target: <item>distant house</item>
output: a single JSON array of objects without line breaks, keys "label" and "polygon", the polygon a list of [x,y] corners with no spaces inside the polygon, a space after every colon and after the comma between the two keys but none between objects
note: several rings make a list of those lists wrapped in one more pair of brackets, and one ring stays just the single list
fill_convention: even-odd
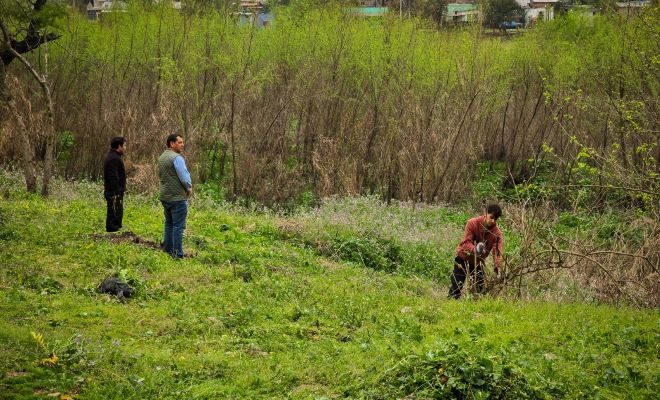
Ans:
[{"label": "distant house", "polygon": [[566,10],[570,13],[586,18],[590,19],[597,14],[597,10],[594,6],[588,5],[573,5]]},{"label": "distant house", "polygon": [[479,12],[476,4],[466,3],[447,3],[447,11],[444,18],[446,23],[454,23],[452,24],[473,22],[477,21],[479,16]]},{"label": "distant house", "polygon": [[516,0],[518,4],[522,7],[525,15],[525,25],[530,26],[539,21],[545,21],[554,19],[554,10],[556,5],[561,3],[559,0]]},{"label": "distant house", "polygon": [[389,11],[389,7],[353,7],[346,10],[349,14],[362,17],[381,17],[386,15]]},{"label": "distant house", "polygon": [[264,1],[258,0],[241,0],[239,6],[239,11],[232,14],[238,17],[238,22],[240,26],[253,25],[259,28],[264,28],[271,25],[274,18],[267,5]]},{"label": "distant house", "polygon": [[389,13],[389,9],[386,5],[385,0],[357,0],[357,6],[346,8],[344,10],[347,14],[356,16],[361,17],[383,17]]},{"label": "distant house", "polygon": [[[86,10],[88,19],[93,20],[98,20],[103,13],[107,13],[115,11],[123,11],[127,8],[127,4],[123,1],[119,0],[115,1],[111,0],[88,0]],[[182,6],[181,0],[171,0],[173,8],[179,10]],[[154,1],[157,3],[160,1]]]},{"label": "distant house", "polygon": [[87,7],[86,7],[88,19],[93,20],[98,20],[101,14],[110,12],[118,10],[125,10],[127,6],[126,2],[121,1],[103,0],[88,0]]},{"label": "distant house", "polygon": [[632,1],[616,2],[616,6],[619,14],[626,16],[631,15],[635,15],[641,12],[645,8],[651,6],[651,1],[647,0],[634,0]]}]

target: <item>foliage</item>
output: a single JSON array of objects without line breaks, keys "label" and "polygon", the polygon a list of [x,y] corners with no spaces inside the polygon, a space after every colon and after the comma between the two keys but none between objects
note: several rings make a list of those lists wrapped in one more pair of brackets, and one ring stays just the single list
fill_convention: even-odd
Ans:
[{"label": "foliage", "polygon": [[353,262],[378,270],[393,272],[398,274],[422,276],[443,282],[448,279],[443,267],[452,258],[451,254],[456,241],[460,240],[462,225],[469,214],[443,207],[406,203],[393,203],[388,205],[373,196],[365,198],[325,198],[319,207],[312,209],[304,209],[289,217],[296,225],[284,224],[280,227],[280,234],[286,237],[299,239],[322,254]]},{"label": "foliage", "polygon": [[9,217],[4,209],[0,207],[0,241],[6,241],[11,239],[15,237],[15,232],[10,228]]},{"label": "foliage", "polygon": [[500,25],[504,22],[515,21],[517,22],[525,16],[522,8],[515,0],[488,0],[484,8],[484,24],[491,28],[500,28]]},{"label": "foliage", "polygon": [[[111,13],[98,24],[73,14],[62,21],[65,34],[49,51],[52,79],[70,84],[53,87],[58,104],[58,132],[72,132],[76,151],[61,159],[61,173],[68,177],[99,177],[98,138],[110,138],[115,130],[123,132],[132,142],[130,157],[136,167],[147,167],[162,148],[162,131],[180,131],[189,136],[186,158],[200,181],[217,183],[218,193],[231,199],[241,197],[291,207],[309,191],[315,200],[335,194],[379,194],[382,198],[434,202],[460,199],[470,192],[471,177],[479,162],[504,162],[514,178],[524,177],[537,165],[551,164],[556,173],[546,183],[558,187],[571,185],[567,191],[589,205],[594,198],[606,199],[614,191],[582,186],[577,156],[585,149],[592,149],[589,160],[580,160],[599,174],[586,177],[591,185],[625,187],[623,177],[632,176],[633,190],[657,186],[657,140],[654,136],[658,93],[655,64],[657,11],[651,9],[624,23],[613,14],[586,20],[570,13],[507,41],[491,37],[479,27],[451,30],[435,30],[425,20],[389,17],[368,20],[345,14],[337,3],[324,7],[305,3],[273,9],[277,21],[273,29],[250,29],[214,8],[204,12],[179,12],[160,5],[141,6],[138,1],[123,13]],[[619,203],[626,207],[638,201],[653,206],[656,198],[640,195]],[[552,194],[530,181],[529,194],[538,198]],[[142,169],[146,187],[156,181],[148,167]],[[2,162],[13,163],[18,153],[14,145]],[[26,76],[19,72],[23,93],[29,93]]]},{"label": "foliage", "polygon": [[448,1],[444,0],[427,0],[423,1],[415,2],[415,6],[419,8],[419,15],[425,18],[432,19],[437,25],[442,25],[446,12]]},{"label": "foliage", "polygon": [[4,22],[10,30],[11,38],[17,41],[24,40],[30,33],[29,25],[33,24],[40,29],[52,29],[58,27],[58,23],[66,14],[65,5],[58,1],[48,0],[37,2],[42,4],[36,5],[36,1],[35,3],[25,0],[19,1],[3,1],[0,5],[0,14],[2,18],[0,21]]},{"label": "foliage", "polygon": [[[429,350],[423,355],[414,355],[406,357],[397,365],[385,373],[380,381],[376,383],[375,388],[368,391],[365,397],[377,399],[415,397],[441,399],[521,398],[537,398],[549,393],[546,388],[534,387],[520,371],[520,367],[511,362],[516,356],[502,349],[500,354],[484,354],[452,341],[440,341],[435,348]],[[562,393],[552,393],[557,396]]]},{"label": "foliage", "polygon": [[401,249],[395,244],[389,241],[366,237],[367,238],[356,238],[336,239],[331,245],[332,252],[336,253],[342,260],[356,262],[366,267],[389,272],[394,272],[401,263]]}]

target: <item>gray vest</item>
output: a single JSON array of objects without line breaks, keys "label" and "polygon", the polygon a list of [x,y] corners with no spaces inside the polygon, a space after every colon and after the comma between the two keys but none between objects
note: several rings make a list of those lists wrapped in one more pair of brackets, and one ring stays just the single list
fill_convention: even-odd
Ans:
[{"label": "gray vest", "polygon": [[184,185],[180,181],[173,164],[176,157],[181,155],[167,148],[161,155],[158,160],[159,170],[160,192],[160,201],[176,201],[187,200],[186,190]]}]

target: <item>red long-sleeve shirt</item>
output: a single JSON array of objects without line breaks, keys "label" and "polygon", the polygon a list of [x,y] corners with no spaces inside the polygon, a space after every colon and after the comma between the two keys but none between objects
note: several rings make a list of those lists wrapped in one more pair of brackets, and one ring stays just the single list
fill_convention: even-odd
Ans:
[{"label": "red long-sleeve shirt", "polygon": [[486,228],[485,223],[485,217],[484,215],[469,219],[466,225],[463,239],[457,247],[457,256],[464,260],[469,262],[473,260],[473,255],[475,251],[475,243],[485,242],[485,253],[478,258],[484,261],[494,248],[494,259],[495,267],[499,268],[501,264],[503,244],[503,236],[496,223],[492,228]]}]

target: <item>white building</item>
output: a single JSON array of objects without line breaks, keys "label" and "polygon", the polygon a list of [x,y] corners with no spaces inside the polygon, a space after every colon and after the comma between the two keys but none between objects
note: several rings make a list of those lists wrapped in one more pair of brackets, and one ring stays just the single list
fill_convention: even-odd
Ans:
[{"label": "white building", "polygon": [[525,26],[531,26],[538,21],[545,21],[554,19],[554,8],[557,3],[559,3],[559,0],[516,0],[517,3],[523,8],[525,16]]},{"label": "white building", "polygon": [[88,0],[87,7],[87,13],[88,19],[93,20],[99,19],[100,15],[103,13],[111,12],[117,10],[124,10],[127,8],[127,4],[123,1],[101,0]]},{"label": "white building", "polygon": [[[101,14],[119,10],[124,10],[127,8],[127,4],[123,1],[119,0],[113,2],[113,0],[88,0],[86,9],[87,13],[88,19],[93,20],[98,20]],[[175,9],[181,9],[182,5],[181,0],[172,0],[172,7]],[[157,3],[160,1],[154,1]]]}]

